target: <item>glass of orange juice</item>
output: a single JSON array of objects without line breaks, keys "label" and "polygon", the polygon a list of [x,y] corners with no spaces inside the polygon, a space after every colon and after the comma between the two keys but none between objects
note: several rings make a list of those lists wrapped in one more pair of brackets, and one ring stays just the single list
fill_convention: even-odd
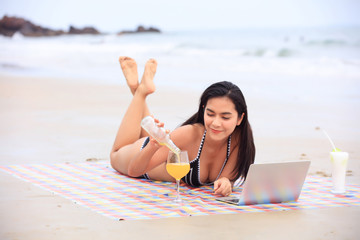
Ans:
[{"label": "glass of orange juice", "polygon": [[176,190],[177,194],[176,195],[176,199],[173,201],[178,203],[182,202],[179,191],[181,178],[183,177],[189,172],[190,168],[189,160],[187,151],[180,151],[180,153],[175,153],[171,151],[169,151],[167,160],[166,169],[169,174],[176,179]]}]

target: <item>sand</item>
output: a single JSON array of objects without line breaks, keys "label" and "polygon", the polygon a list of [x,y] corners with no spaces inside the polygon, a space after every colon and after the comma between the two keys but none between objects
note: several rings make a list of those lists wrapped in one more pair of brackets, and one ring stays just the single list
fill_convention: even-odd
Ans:
[{"label": "sand", "polygon": [[[263,213],[254,213],[176,218],[153,220],[137,220],[117,222],[75,204],[68,200],[13,177],[0,171],[1,193],[0,208],[1,216],[0,239],[139,239],[145,237],[149,239],[237,239],[241,237],[248,239],[285,239],[291,235],[291,239],[356,239],[360,232],[358,225],[360,218],[360,207],[327,208],[321,209]],[[0,164],[51,163],[97,161],[109,161],[109,153],[122,116],[131,98],[130,91],[120,81],[118,85],[87,83],[69,79],[18,77],[1,75],[0,80],[0,108],[1,112],[0,145]],[[309,174],[330,176],[331,170],[329,158],[330,145],[316,123],[303,121],[294,117],[289,121],[284,121],[285,112],[295,116],[300,112],[305,113],[310,117],[319,114],[318,106],[306,105],[278,104],[273,109],[268,109],[261,98],[249,97],[248,101],[257,149],[257,162],[285,161],[308,159],[312,161]],[[176,89],[159,87],[156,94],[149,98],[149,105],[156,116],[165,122],[171,130],[194,112],[201,92],[193,91],[187,92]],[[354,134],[349,133],[349,125],[342,128],[330,128],[329,132],[336,138],[336,142],[350,153],[347,182],[359,184],[360,160],[359,140],[357,134],[360,130],[354,126]]]}]

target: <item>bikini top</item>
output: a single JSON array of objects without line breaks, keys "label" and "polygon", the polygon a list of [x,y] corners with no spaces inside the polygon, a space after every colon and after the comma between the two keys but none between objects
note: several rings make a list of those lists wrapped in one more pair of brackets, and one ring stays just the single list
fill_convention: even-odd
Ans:
[{"label": "bikini top", "polygon": [[[198,187],[204,185],[212,185],[213,183],[214,182],[208,183],[202,183],[200,180],[200,157],[204,143],[206,134],[206,130],[205,129],[198,152],[198,153],[195,159],[191,161],[190,162],[190,170],[186,176],[182,178],[183,181],[189,185],[194,187]],[[225,160],[219,173],[215,181],[219,178],[227,162],[230,155],[231,138],[231,134],[228,138],[227,149],[227,154]]]}]

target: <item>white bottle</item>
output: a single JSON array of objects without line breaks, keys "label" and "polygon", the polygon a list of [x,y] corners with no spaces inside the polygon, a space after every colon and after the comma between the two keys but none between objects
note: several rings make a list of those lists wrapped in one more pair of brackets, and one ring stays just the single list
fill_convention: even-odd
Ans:
[{"label": "white bottle", "polygon": [[141,122],[141,124],[142,128],[148,132],[150,136],[151,136],[161,145],[163,145],[167,147],[173,152],[177,154],[181,153],[180,152],[180,149],[176,146],[170,138],[170,135],[166,132],[164,128],[162,128],[158,127],[155,121],[151,116],[146,116]]}]

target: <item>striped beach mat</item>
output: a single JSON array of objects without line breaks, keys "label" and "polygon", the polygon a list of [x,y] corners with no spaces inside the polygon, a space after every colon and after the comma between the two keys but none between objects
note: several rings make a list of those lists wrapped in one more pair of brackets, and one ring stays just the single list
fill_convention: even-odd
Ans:
[{"label": "striped beach mat", "polygon": [[[173,203],[175,191],[175,183],[151,181],[143,179],[135,179],[120,174],[111,168],[108,162],[86,162],[84,163],[38,164],[20,165],[0,166],[2,170],[14,176],[43,188],[108,217],[118,220],[155,219],[159,218],[193,216],[219,214],[228,214],[248,212],[259,212],[310,209],[329,207],[350,206],[360,206],[360,185],[347,185],[347,191],[345,195],[335,195],[331,193],[331,183],[330,178],[311,176],[307,176],[300,197],[298,201],[278,204],[268,204],[245,206],[237,206],[217,201],[211,186],[192,188],[182,184],[180,190],[184,204]],[[235,188],[233,195],[241,192],[241,188]]]}]

